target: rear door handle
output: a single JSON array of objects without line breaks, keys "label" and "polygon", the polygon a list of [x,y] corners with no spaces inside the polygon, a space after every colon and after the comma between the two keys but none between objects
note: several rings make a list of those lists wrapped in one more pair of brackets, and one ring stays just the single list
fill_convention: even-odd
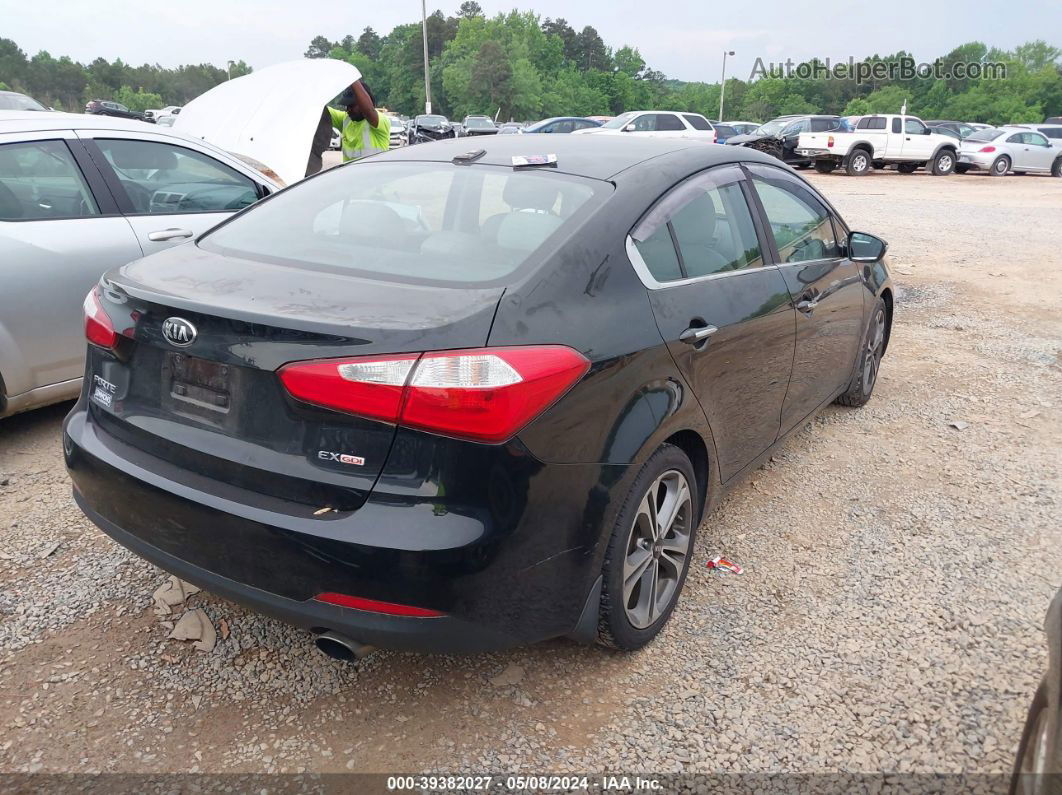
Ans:
[{"label": "rear door handle", "polygon": [[153,231],[148,234],[148,240],[155,242],[163,242],[178,239],[190,238],[194,233],[190,230],[179,228],[170,228],[168,229]]},{"label": "rear door handle", "polygon": [[719,328],[709,325],[708,326],[690,327],[681,333],[679,340],[684,343],[694,345],[698,344],[717,332]]}]

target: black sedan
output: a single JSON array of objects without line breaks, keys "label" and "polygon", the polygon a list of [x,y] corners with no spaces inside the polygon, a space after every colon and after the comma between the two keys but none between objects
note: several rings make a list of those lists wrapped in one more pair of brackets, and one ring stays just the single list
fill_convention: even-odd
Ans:
[{"label": "black sedan", "polygon": [[90,100],[85,107],[85,114],[110,116],[119,118],[132,119],[144,121],[154,122],[154,119],[150,119],[144,114],[130,109],[126,106],[120,103],[106,100]]},{"label": "black sedan", "polygon": [[357,656],[366,645],[445,651],[493,649],[563,636],[635,650],[657,635],[675,607],[695,554],[695,532],[722,494],[819,409],[835,401],[857,407],[870,400],[890,335],[894,299],[881,239],[850,229],[826,200],[794,172],[763,153],[678,139],[497,135],[475,143],[457,140],[398,150],[324,172],[256,204],[195,240],[109,272],[86,299],[87,366],[84,391],[65,423],[64,446],[77,504],[110,536],[162,568],[211,591],[307,628],[335,656]]}]

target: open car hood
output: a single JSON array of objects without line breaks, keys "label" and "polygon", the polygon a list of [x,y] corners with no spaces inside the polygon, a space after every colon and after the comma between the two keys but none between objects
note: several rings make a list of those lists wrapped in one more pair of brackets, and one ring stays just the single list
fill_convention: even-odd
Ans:
[{"label": "open car hood", "polygon": [[353,64],[333,59],[304,59],[274,65],[220,84],[184,106],[172,126],[183,134],[201,139],[243,158],[250,158],[265,165],[289,185],[304,177],[313,137],[325,105],[362,76]]}]

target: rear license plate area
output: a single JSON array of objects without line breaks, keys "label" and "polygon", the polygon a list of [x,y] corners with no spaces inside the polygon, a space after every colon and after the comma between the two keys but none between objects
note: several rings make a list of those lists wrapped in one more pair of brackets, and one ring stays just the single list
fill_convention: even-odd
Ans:
[{"label": "rear license plate area", "polygon": [[223,427],[232,410],[232,401],[235,385],[238,381],[238,369],[226,364],[202,359],[175,352],[167,352],[163,363],[161,393],[163,408],[180,415],[198,419]]}]

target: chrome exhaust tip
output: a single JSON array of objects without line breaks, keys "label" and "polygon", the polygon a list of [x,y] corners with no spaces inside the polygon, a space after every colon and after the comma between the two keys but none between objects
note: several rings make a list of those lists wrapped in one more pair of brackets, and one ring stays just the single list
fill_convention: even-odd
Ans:
[{"label": "chrome exhaust tip", "polygon": [[362,659],[373,651],[375,647],[361,643],[349,637],[330,631],[319,634],[315,639],[315,645],[321,652],[334,659],[345,661],[352,661]]}]

